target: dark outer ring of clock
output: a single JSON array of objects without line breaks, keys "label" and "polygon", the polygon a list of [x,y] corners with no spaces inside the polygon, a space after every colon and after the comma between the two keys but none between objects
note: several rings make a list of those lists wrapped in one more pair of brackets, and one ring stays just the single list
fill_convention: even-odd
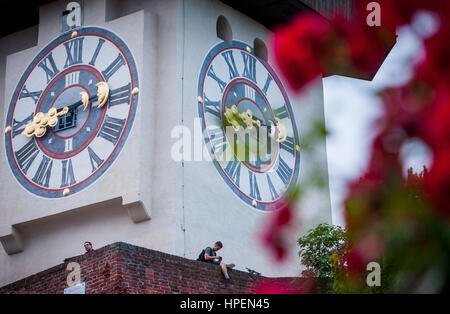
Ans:
[{"label": "dark outer ring of clock", "polygon": [[[98,177],[101,169],[110,162],[111,157],[115,154],[126,131],[130,120],[130,115],[132,111],[134,102],[138,95],[131,97],[130,107],[122,133],[116,145],[108,157],[91,175],[79,182],[67,188],[72,189],[84,184],[93,177]],[[81,33],[86,29],[96,29],[103,30],[105,29],[94,27],[89,27],[79,30],[80,36],[93,36],[102,38],[112,43],[120,52],[125,59],[131,79],[131,88],[137,87],[134,81],[133,72],[127,55],[119,45],[108,37],[95,33]],[[23,179],[35,189],[36,189],[52,193],[61,192],[63,188],[50,189],[37,185],[26,176],[19,167],[14,154],[12,153],[12,160],[18,172]],[[19,90],[20,92],[22,90],[32,70],[48,53],[44,53],[36,62],[36,57],[25,72],[27,73],[26,77],[21,79],[22,84]],[[17,102],[19,96],[19,92],[15,92],[14,103],[11,113],[10,122],[11,126],[14,117],[14,113]],[[59,42],[59,38],[52,41],[55,43],[53,47],[47,50],[50,51],[67,41],[71,40],[70,33],[68,38]],[[10,152],[13,152],[12,139],[12,132],[9,133],[9,140]],[[31,193],[36,194],[36,193],[27,188]],[[30,69],[32,63],[34,66]],[[125,49],[129,51],[128,47]],[[104,30],[108,32],[110,31]]]},{"label": "dark outer ring of clock", "polygon": [[[217,44],[209,51],[202,66],[200,73],[201,80],[199,82],[198,91],[198,95],[204,98],[204,88],[206,73],[216,56],[226,50],[233,49],[240,50],[248,53],[255,57],[266,69],[270,74],[280,89],[281,82],[270,66],[263,60],[254,55],[254,53],[249,53],[245,47],[249,47],[246,43],[239,41],[234,41],[231,45],[225,42]],[[224,180],[239,197],[248,204],[251,205],[252,198],[235,185],[233,181],[229,177],[221,166],[216,160],[214,150],[210,140],[210,136],[207,128],[203,102],[199,102],[199,115],[202,120],[202,129],[205,133],[210,147],[210,151],[214,157],[213,161],[218,171]],[[260,201],[256,201],[258,205],[257,209],[267,210],[269,206],[276,206],[271,208],[276,210],[279,206],[283,207],[283,203],[277,202],[281,199],[281,195],[279,198],[268,202]],[[298,177],[300,158],[299,154],[296,151],[294,170],[288,187],[286,191],[289,191],[292,187],[293,179]],[[294,130],[295,137],[297,137],[297,128],[294,120],[292,119],[289,99],[283,87],[281,89],[282,95],[287,105],[289,104],[288,114],[292,123]],[[213,55],[210,53],[214,51]],[[217,47],[221,47],[218,50]],[[259,207],[261,204],[262,208]]]}]

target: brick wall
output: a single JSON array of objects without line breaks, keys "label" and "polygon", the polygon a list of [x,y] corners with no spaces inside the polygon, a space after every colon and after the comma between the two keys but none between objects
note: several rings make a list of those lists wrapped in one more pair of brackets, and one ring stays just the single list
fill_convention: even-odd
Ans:
[{"label": "brick wall", "polygon": [[86,283],[86,294],[109,293],[120,293],[124,294],[133,293],[219,293],[230,294],[257,293],[262,282],[274,284],[287,283],[294,287],[291,292],[297,292],[307,286],[309,287],[309,282],[298,278],[266,278],[235,270],[230,270],[231,281],[226,281],[221,274],[220,268],[216,265],[190,260],[180,257],[120,242],[117,242],[96,250],[89,256],[79,256],[72,258],[61,264],[36,274],[0,288],[0,294],[9,293],[29,293],[62,294],[67,286],[66,279],[69,273],[67,266],[69,262],[78,262],[81,268],[81,281]]}]

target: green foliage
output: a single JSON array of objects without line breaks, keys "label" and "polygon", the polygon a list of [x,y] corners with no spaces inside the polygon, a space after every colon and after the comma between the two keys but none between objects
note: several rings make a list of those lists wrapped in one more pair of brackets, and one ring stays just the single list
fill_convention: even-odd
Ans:
[{"label": "green foliage", "polygon": [[390,278],[389,279],[390,270],[388,269],[386,259],[382,259],[381,264],[380,274],[381,276],[381,286],[375,286],[369,287],[366,283],[366,277],[369,273],[357,274],[351,274],[342,260],[337,254],[333,254],[330,259],[331,260],[333,276],[333,292],[336,294],[382,294],[389,293],[388,287]]},{"label": "green foliage", "polygon": [[332,269],[333,277],[333,292],[336,294],[343,294],[354,293],[355,291],[354,287],[352,287],[351,283],[348,279],[346,268],[342,260],[337,253],[331,254],[330,260]]},{"label": "green foliage", "polygon": [[330,258],[333,254],[335,254],[345,261],[346,250],[345,250],[347,241],[346,237],[346,233],[340,226],[331,226],[325,223],[323,223],[318,225],[315,229],[310,230],[305,236],[301,237],[297,241],[300,247],[300,249],[298,253],[301,258],[301,263],[306,266],[306,270],[302,272],[303,276],[322,278],[333,278],[333,273],[332,264]]}]

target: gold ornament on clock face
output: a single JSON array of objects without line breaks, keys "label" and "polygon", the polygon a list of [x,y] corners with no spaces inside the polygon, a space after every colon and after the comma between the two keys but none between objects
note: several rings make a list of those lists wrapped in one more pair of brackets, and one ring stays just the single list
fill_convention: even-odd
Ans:
[{"label": "gold ornament on clock face", "polygon": [[77,193],[96,181],[110,166],[117,157],[125,143],[133,123],[138,102],[138,72],[132,53],[123,40],[111,31],[96,27],[84,27],[70,33],[63,34],[47,45],[31,62],[17,85],[12,97],[8,112],[5,131],[5,142],[8,161],[14,176],[23,187],[35,195],[48,198],[59,198]]},{"label": "gold ornament on clock face", "polygon": [[[58,117],[61,117],[65,115],[69,112],[69,108],[67,106],[62,109],[59,112],[56,108],[52,107],[46,114],[39,112],[34,116],[32,122],[27,124],[24,130],[21,134],[25,135],[28,137],[35,136],[39,138],[44,136],[47,130],[47,126],[51,128],[55,127],[58,123]],[[96,84],[97,88],[97,96],[90,98],[88,93],[84,91],[80,92],[81,98],[81,103],[83,106],[83,112],[91,102],[96,99],[98,102],[97,108],[101,108],[105,105],[108,100],[109,94],[109,85],[105,82],[100,82]],[[75,103],[79,105],[79,102]]]},{"label": "gold ornament on clock face", "polygon": [[253,49],[244,43],[234,40],[231,45],[225,42],[219,43],[208,52],[200,72],[198,88],[198,111],[201,119],[205,136],[205,142],[209,145],[216,169],[233,192],[250,206],[262,210],[269,210],[277,207],[279,201],[293,186],[297,182],[300,160],[297,128],[288,97],[279,79],[268,63],[254,55]]}]

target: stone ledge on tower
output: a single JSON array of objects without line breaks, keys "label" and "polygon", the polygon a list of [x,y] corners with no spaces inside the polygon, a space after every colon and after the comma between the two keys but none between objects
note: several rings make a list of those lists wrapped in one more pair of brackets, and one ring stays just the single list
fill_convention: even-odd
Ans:
[{"label": "stone ledge on tower", "polygon": [[22,252],[24,248],[23,245],[22,237],[20,233],[16,227],[12,226],[11,227],[11,232],[8,234],[4,236],[0,237],[0,241],[5,251],[8,255],[10,255]]}]

